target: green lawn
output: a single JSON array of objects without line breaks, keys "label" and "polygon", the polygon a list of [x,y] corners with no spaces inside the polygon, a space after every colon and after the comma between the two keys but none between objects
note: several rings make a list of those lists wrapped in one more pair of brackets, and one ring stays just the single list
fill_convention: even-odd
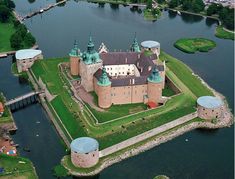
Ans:
[{"label": "green lawn", "polygon": [[0,167],[3,167],[5,172],[2,174],[0,174],[0,178],[7,179],[19,178],[20,179],[36,179],[38,178],[34,169],[31,161],[25,158],[19,157],[15,157],[9,156],[2,154],[0,154]]},{"label": "green lawn", "polygon": [[159,15],[152,13],[154,12],[150,9],[144,9],[143,13],[144,11],[144,19],[147,20],[151,21],[156,20],[157,20],[157,19]]},{"label": "green lawn", "polygon": [[0,52],[4,52],[14,50],[11,47],[10,43],[10,39],[11,35],[15,32],[15,30],[14,26],[12,22],[6,23],[1,23],[0,21],[0,30],[1,28],[0,33]]},{"label": "green lawn", "polygon": [[207,52],[212,49],[216,47],[216,43],[213,41],[208,39],[202,38],[184,38],[177,40],[174,44],[175,47],[184,52],[189,53],[194,53],[198,51],[203,52]]},{"label": "green lawn", "polygon": [[[98,119],[99,122],[107,122],[102,124],[97,124],[95,120],[87,109],[83,107],[83,112],[80,111],[80,108],[76,102],[72,100],[67,81],[62,73],[58,69],[58,64],[62,62],[68,62],[68,58],[42,60],[35,63],[32,68],[33,72],[37,78],[41,77],[46,84],[50,92],[57,96],[50,104],[55,110],[72,137],[74,138],[82,136],[89,136],[94,137],[100,142],[100,149],[102,149],[122,141],[173,120],[195,111],[197,97],[204,95],[212,95],[212,92],[207,87],[206,88],[196,76],[192,75],[192,71],[185,65],[181,62],[161,51],[161,60],[166,60],[168,68],[166,72],[167,76],[174,82],[177,87],[181,89],[182,93],[173,97],[167,101],[165,105],[155,109],[142,112],[127,116],[122,115],[130,114],[130,110],[138,110],[145,105],[141,104],[113,106],[109,109],[109,113],[105,112],[99,112],[92,110]],[[97,103],[97,98],[95,95],[95,100]],[[116,120],[119,116],[124,116],[122,117]]]},{"label": "green lawn", "polygon": [[225,39],[229,39],[234,40],[234,33],[229,32],[224,30],[222,26],[218,26],[216,29],[215,36],[219,38]]},{"label": "green lawn", "polygon": [[[1,118],[0,116],[0,125],[2,123],[6,123],[13,122],[13,117],[12,119],[11,113],[9,108],[5,106],[4,108],[4,112],[2,116]],[[4,105],[5,98],[4,100],[4,96],[1,92],[0,94],[0,103],[1,101]]]}]

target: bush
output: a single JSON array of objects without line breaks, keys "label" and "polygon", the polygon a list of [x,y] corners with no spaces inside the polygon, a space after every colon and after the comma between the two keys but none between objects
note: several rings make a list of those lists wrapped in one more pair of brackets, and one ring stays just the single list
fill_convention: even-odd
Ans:
[{"label": "bush", "polygon": [[24,38],[24,41],[27,46],[33,46],[36,42],[35,38],[34,38],[30,32],[26,34]]},{"label": "bush", "polygon": [[18,49],[22,47],[23,46],[22,43],[22,38],[20,34],[16,32],[11,36],[10,41],[11,47],[14,49]]},{"label": "bush", "polygon": [[55,166],[53,169],[53,175],[59,178],[60,177],[64,177],[68,176],[68,171],[65,167],[60,164],[60,165]]},{"label": "bush", "polygon": [[7,7],[4,5],[0,5],[0,21],[4,23],[8,21],[11,14],[11,10]]}]

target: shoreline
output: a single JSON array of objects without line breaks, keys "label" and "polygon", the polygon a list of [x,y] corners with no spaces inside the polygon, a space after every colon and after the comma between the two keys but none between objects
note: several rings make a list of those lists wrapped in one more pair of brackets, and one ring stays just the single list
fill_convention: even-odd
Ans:
[{"label": "shoreline", "polygon": [[[195,129],[202,129],[211,130],[223,128],[232,126],[234,122],[234,118],[230,108],[225,97],[221,94],[208,85],[201,77],[197,75],[192,72],[192,74],[198,78],[202,83],[203,84],[211,90],[215,96],[221,98],[224,102],[224,107],[227,115],[226,117],[225,115],[223,120],[219,120],[216,124],[211,123],[210,121],[200,122],[193,122],[185,125],[181,127],[177,128],[178,126],[175,127],[178,129],[170,131],[172,130],[170,129],[163,132],[164,134],[166,131],[166,134],[161,135],[161,133],[153,137],[151,137],[150,141],[145,142],[147,143],[142,144],[137,147],[127,151],[122,152],[122,150],[115,152],[118,153],[122,153],[115,157],[111,157],[107,156],[97,169],[94,170],[89,172],[76,172],[71,170],[65,163],[65,155],[61,161],[62,165],[67,169],[72,176],[76,176],[80,177],[87,176],[93,176],[100,173],[102,171],[106,168],[114,164],[126,159],[137,155],[141,153],[151,149],[163,143],[165,143],[177,137],[182,135]],[[149,139],[146,139],[138,143],[140,143],[145,141]],[[138,144],[137,142],[137,144],[128,147],[133,147],[133,146]]]}]

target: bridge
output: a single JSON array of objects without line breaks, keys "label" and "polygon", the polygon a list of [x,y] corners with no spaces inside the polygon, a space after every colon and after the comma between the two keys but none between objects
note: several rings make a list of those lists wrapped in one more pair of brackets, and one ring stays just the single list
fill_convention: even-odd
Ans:
[{"label": "bridge", "polygon": [[30,92],[26,94],[19,96],[10,100],[6,102],[5,101],[5,106],[8,106],[12,111],[16,110],[20,108],[22,108],[30,104],[37,102],[37,96],[44,93],[44,91],[32,91],[34,92]]},{"label": "bridge", "polygon": [[60,1],[56,3],[47,5],[46,7],[39,9],[33,12],[31,12],[24,16],[22,16],[16,13],[15,11],[13,12],[16,18],[22,23],[25,19],[30,18],[38,14],[44,13],[45,12],[51,9],[52,8],[53,8],[68,1],[69,0],[63,0],[61,1]]}]

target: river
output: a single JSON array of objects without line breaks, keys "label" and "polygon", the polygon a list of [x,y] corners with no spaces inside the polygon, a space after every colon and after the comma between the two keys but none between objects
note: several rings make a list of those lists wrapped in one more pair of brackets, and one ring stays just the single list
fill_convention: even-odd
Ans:
[{"label": "river", "polygon": [[[219,39],[214,36],[214,32],[216,24],[215,20],[210,20],[197,16],[183,14],[180,16],[165,11],[160,19],[155,22],[145,21],[142,14],[140,14],[129,7],[104,5],[103,7],[93,3],[68,1],[64,7],[56,7],[49,11],[25,21],[25,23],[28,28],[36,38],[39,46],[43,53],[45,58],[66,56],[71,48],[75,39],[79,40],[79,46],[82,51],[85,50],[89,35],[91,33],[98,49],[101,42],[104,42],[110,50],[124,50],[128,49],[132,42],[135,31],[139,42],[149,39],[159,41],[163,50],[172,55],[180,59],[188,65],[212,87],[224,95],[225,95],[232,109],[234,108],[233,93],[234,89],[233,70],[234,62],[233,55],[233,41],[227,40]],[[233,160],[234,156],[233,135],[233,127],[211,131],[195,130],[141,154],[109,167],[99,174],[96,178],[107,179],[131,178],[150,179],[159,174],[165,174],[174,179],[196,179],[200,178],[211,179],[234,179]],[[51,178],[50,171],[53,164],[58,162],[64,152],[59,138],[44,112],[39,105],[33,105],[25,109],[14,113],[17,125],[19,129],[14,137],[17,142],[32,148],[32,152],[28,153],[21,151],[24,156],[29,157],[34,163],[40,178]],[[208,53],[186,54],[174,48],[173,43],[181,37],[204,37],[213,40],[217,43],[217,47]],[[29,85],[19,84],[16,78],[9,74],[10,60],[0,60],[0,76],[5,75],[4,80],[0,80],[0,89],[10,98],[30,90]],[[16,6],[16,11],[21,14],[26,14],[32,10],[42,7],[54,1],[50,0],[36,1],[30,4],[27,0],[19,1],[15,0]],[[37,121],[40,121],[39,126]],[[187,143],[185,139],[189,140]]]}]

